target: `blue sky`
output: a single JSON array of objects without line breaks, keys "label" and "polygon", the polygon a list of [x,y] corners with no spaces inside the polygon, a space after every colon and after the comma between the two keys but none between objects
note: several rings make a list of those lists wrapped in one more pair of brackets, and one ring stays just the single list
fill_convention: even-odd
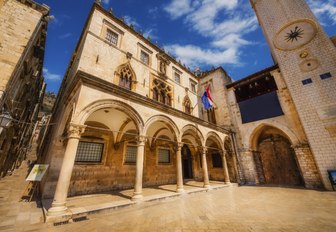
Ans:
[{"label": "blue sky", "polygon": [[[113,8],[114,16],[123,17],[128,24],[132,23],[137,31],[142,31],[147,38],[148,35],[155,44],[156,40],[161,48],[163,47],[192,69],[200,66],[203,71],[213,67],[222,66],[234,80],[240,79],[263,69],[273,64],[268,47],[253,11],[248,0],[168,0],[164,1],[150,0],[102,0],[102,5],[107,9]],[[39,0],[36,2],[48,4],[51,8],[50,14],[54,16],[54,20],[49,22],[44,69],[44,74],[48,91],[57,92],[73,51],[76,45],[92,4],[93,0],[70,1],[60,0]],[[320,21],[329,36],[336,35],[336,0],[307,0],[313,11]]]}]

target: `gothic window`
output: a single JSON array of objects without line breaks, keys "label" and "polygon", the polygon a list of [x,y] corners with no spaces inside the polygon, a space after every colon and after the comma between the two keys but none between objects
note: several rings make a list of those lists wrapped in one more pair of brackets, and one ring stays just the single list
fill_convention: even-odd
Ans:
[{"label": "gothic window", "polygon": [[155,87],[153,90],[153,99],[157,101],[158,101],[158,96],[159,98],[158,94],[158,91]]},{"label": "gothic window", "polygon": [[186,96],[184,101],[183,104],[184,108],[184,112],[188,114],[191,114],[192,110],[191,102],[189,98]]},{"label": "gothic window", "polygon": [[208,123],[209,122],[215,124],[216,124],[215,111],[213,108],[211,108],[207,110]]},{"label": "gothic window", "polygon": [[153,82],[153,90],[152,88],[153,94],[153,99],[167,105],[171,106],[172,104],[172,89],[170,86],[163,82],[157,79],[154,79]]},{"label": "gothic window", "polygon": [[109,29],[107,29],[106,34],[106,35],[105,39],[110,43],[116,46],[117,46],[118,42],[118,34]]},{"label": "gothic window", "polygon": [[132,83],[134,78],[131,70],[127,64],[126,66],[122,67],[120,71],[119,81],[118,85],[123,88],[131,90],[132,88]]}]

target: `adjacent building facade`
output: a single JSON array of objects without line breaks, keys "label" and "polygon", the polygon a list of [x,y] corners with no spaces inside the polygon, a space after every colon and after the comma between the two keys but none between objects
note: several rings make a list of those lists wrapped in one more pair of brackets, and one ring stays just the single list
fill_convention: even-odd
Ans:
[{"label": "adjacent building facade", "polygon": [[37,117],[42,100],[45,88],[45,84],[42,76],[42,72],[47,25],[47,17],[50,9],[45,5],[41,5],[29,0],[22,1],[12,0],[5,0],[0,2],[0,109],[0,172],[2,177],[19,165],[22,160],[25,159],[26,152],[30,149],[31,136],[35,126]]}]

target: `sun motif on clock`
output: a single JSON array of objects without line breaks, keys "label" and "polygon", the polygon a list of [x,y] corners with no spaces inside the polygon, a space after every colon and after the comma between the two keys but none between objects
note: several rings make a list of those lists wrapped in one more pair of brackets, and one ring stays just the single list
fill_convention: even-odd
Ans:
[{"label": "sun motif on clock", "polygon": [[275,47],[280,50],[287,51],[298,49],[312,41],[312,39],[316,36],[317,32],[317,27],[315,22],[311,20],[307,19],[299,19],[294,21],[290,22],[279,29],[274,37],[273,42]]},{"label": "sun motif on clock", "polygon": [[290,32],[288,33],[286,33],[285,40],[288,42],[298,41],[298,38],[302,38],[304,30],[303,29],[298,27],[297,25],[294,30],[290,30]]}]

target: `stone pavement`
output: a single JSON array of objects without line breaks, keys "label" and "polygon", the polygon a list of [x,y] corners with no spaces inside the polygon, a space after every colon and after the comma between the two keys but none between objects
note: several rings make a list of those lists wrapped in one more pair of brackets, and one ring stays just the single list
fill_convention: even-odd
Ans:
[{"label": "stone pavement", "polygon": [[25,180],[28,173],[28,166],[27,161],[24,161],[20,167],[20,168],[15,170],[11,176],[8,176],[0,180],[0,231],[12,228],[15,226],[19,226],[32,225],[43,222],[43,213],[41,205],[35,201],[29,202],[20,201],[23,193],[25,189],[28,184]]},{"label": "stone pavement", "polygon": [[274,187],[238,187],[234,186],[213,191],[190,194],[185,194],[180,197],[168,198],[160,201],[144,202],[112,211],[107,214],[93,214],[86,220],[57,226],[41,223],[30,225],[20,225],[10,228],[0,228],[1,231],[126,231],[320,231],[336,231],[336,192],[323,192],[312,190]]}]

